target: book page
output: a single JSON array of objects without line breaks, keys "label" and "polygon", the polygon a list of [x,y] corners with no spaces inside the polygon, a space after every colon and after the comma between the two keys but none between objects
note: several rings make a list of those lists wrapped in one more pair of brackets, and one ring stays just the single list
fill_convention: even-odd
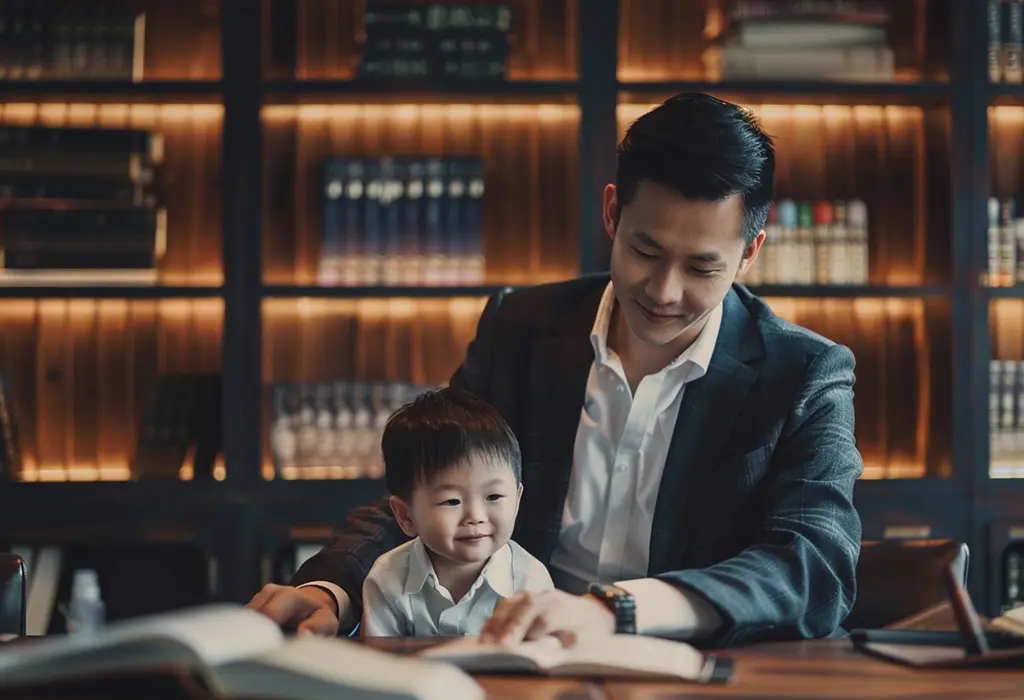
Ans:
[{"label": "book page", "polygon": [[1018,606],[1007,611],[998,617],[992,620],[992,624],[1001,630],[1019,636],[1024,636],[1024,606]]},{"label": "book page", "polygon": [[566,649],[563,661],[553,670],[556,675],[594,675],[628,677],[643,676],[664,676],[688,680],[699,680],[705,665],[705,656],[689,644],[649,636],[621,634],[580,640],[575,646]]},{"label": "book page", "polygon": [[399,656],[372,649],[346,639],[315,637],[295,637],[289,639],[280,647],[257,658],[241,660],[216,669],[214,674],[218,686],[225,692],[232,695],[282,694],[297,698],[342,697],[404,697],[428,700],[482,700],[486,694],[476,681],[452,665]]},{"label": "book page", "polygon": [[565,661],[565,652],[559,640],[553,637],[511,645],[480,642],[478,637],[463,637],[422,651],[418,655],[425,658],[449,662],[469,671],[493,672],[518,671],[542,671]]},{"label": "book page", "polygon": [[14,669],[42,668],[69,663],[71,658],[87,657],[91,665],[111,669],[120,668],[129,663],[136,663],[138,654],[131,649],[146,641],[152,661],[159,661],[162,652],[168,660],[178,660],[182,654],[173,648],[185,647],[204,664],[213,666],[240,658],[263,654],[281,644],[283,636],[277,625],[264,615],[233,605],[211,605],[203,607],[139,617],[110,624],[93,636],[75,636],[61,635],[34,640],[30,643],[5,646],[0,652],[0,678]]}]

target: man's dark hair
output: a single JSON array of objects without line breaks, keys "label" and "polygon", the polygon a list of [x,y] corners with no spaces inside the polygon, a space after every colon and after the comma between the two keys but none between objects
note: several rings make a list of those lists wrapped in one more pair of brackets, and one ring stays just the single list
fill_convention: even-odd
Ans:
[{"label": "man's dark hair", "polygon": [[429,482],[440,471],[460,464],[470,457],[489,459],[498,464],[507,464],[514,472],[517,484],[521,481],[521,452],[517,439],[500,413],[486,401],[464,390],[447,387],[424,393],[400,408],[389,419],[384,430],[381,443],[385,470],[385,483],[391,494],[408,501],[417,485]]},{"label": "man's dark hair", "polygon": [[748,245],[764,227],[773,198],[774,150],[770,137],[763,132],[756,118],[749,110],[704,94],[684,93],[669,99],[631,124],[617,150],[616,188],[619,207],[616,218],[616,226],[623,207],[632,201],[640,181],[646,179],[668,188],[689,199],[708,201],[720,201],[737,194],[741,194],[744,210],[743,238]]}]

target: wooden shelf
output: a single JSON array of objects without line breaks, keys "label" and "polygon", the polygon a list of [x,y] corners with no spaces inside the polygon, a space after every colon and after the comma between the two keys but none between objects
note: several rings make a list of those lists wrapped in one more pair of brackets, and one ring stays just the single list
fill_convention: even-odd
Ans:
[{"label": "wooden shelf", "polygon": [[167,299],[216,298],[222,296],[222,288],[215,286],[163,286],[159,285],[139,286],[117,285],[87,285],[65,286],[0,286],[0,299]]},{"label": "wooden shelf", "polygon": [[947,100],[950,94],[949,83],[921,82],[865,83],[806,80],[729,80],[719,81],[619,82],[620,100],[626,102],[649,99],[651,95],[672,94],[684,92],[702,92],[784,103],[819,104],[910,104],[939,103]]},{"label": "wooden shelf", "polygon": [[203,104],[220,102],[223,87],[221,81],[205,80],[157,80],[136,82],[119,80],[41,80],[37,81],[0,81],[0,96],[6,101],[22,100],[37,101],[54,101],[61,100],[73,102],[83,101],[96,102],[114,101],[123,102],[198,103]]},{"label": "wooden shelf", "polygon": [[991,299],[997,298],[1024,299],[1024,284],[1012,286],[1002,287],[983,287],[984,294]]},{"label": "wooden shelf", "polygon": [[264,102],[268,104],[300,104],[305,101],[321,102],[326,98],[332,98],[374,103],[442,103],[446,102],[501,103],[574,102],[580,85],[575,81],[449,81],[439,82],[421,81],[399,82],[392,81],[326,80],[288,80],[263,82]]},{"label": "wooden shelf", "polygon": [[300,298],[305,297],[325,299],[363,299],[483,297],[492,295],[504,289],[510,289],[511,285],[505,285],[414,287],[362,287],[266,285],[263,289],[263,298]]}]

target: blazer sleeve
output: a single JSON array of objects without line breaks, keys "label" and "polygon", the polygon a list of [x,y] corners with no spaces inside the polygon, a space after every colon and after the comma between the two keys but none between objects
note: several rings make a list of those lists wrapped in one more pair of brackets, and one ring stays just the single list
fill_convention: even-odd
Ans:
[{"label": "blazer sleeve", "polygon": [[[394,518],[387,497],[374,503],[353,509],[345,519],[341,528],[327,545],[303,564],[293,576],[291,584],[296,586],[317,581],[327,581],[338,585],[351,599],[353,619],[361,617],[363,584],[370,569],[380,555],[410,540],[401,529]],[[503,299],[504,291],[490,297],[478,323],[476,334],[469,346],[464,361],[451,378],[450,384],[487,397],[494,330],[499,306]]]},{"label": "blazer sleeve", "polygon": [[855,572],[860,550],[862,524],[853,504],[853,488],[863,469],[863,461],[855,445],[853,394],[855,360],[851,352],[840,344],[827,347],[810,363],[801,389],[776,446],[764,484],[766,504],[756,543],[736,556],[709,567],[661,574],[657,578],[700,594],[718,610],[723,622],[708,641],[716,647],[780,637],[816,638],[834,635],[852,608],[856,593]]}]

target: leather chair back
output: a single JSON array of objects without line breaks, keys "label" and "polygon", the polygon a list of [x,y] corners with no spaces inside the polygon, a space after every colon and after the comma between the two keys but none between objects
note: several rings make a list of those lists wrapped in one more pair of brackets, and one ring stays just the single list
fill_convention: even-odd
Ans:
[{"label": "leather chair back", "polygon": [[16,554],[0,552],[0,634],[7,634],[26,635],[26,602],[27,594],[26,567],[23,559]]},{"label": "leather chair back", "polygon": [[969,549],[965,543],[946,539],[934,540],[891,540],[863,542],[857,569],[857,595],[853,609],[842,626],[847,630],[882,628],[947,600],[948,594],[941,571],[951,562],[955,565],[958,580],[966,587],[969,565]]}]

